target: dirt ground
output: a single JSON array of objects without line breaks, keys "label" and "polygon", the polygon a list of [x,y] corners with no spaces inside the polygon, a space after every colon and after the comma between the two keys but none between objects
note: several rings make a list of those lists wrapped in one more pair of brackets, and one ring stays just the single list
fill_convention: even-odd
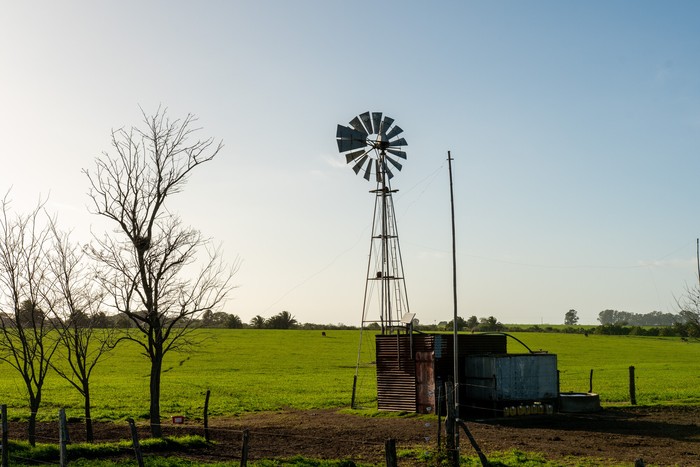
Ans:
[{"label": "dirt ground", "polygon": [[[493,452],[515,449],[542,453],[550,460],[557,460],[567,465],[566,456],[582,456],[597,459],[598,465],[627,463],[632,466],[637,459],[643,459],[646,464],[661,465],[700,466],[700,407],[631,408],[608,408],[593,414],[565,414],[473,421],[468,421],[467,425],[486,456]],[[383,462],[385,440],[395,438],[398,451],[409,448],[436,452],[439,428],[437,417],[409,416],[384,416],[370,417],[351,414],[335,410],[287,411],[255,413],[237,417],[211,419],[209,435],[213,443],[210,447],[176,455],[200,460],[238,463],[241,456],[243,434],[246,429],[249,441],[249,459],[284,458],[300,455],[311,458],[351,460],[355,462]],[[127,423],[98,423],[95,430],[97,441],[131,439]],[[201,422],[186,422],[182,425],[164,424],[164,435],[204,434]],[[40,424],[39,441],[56,438],[57,428],[54,424]],[[21,438],[27,433],[24,424],[10,423],[10,438]],[[71,441],[80,441],[83,437],[81,424],[69,424]],[[462,454],[474,455],[474,451],[467,438],[461,435]],[[399,465],[422,465],[424,461],[400,459]],[[148,437],[148,426],[139,426],[140,437]],[[441,436],[444,441],[444,426]]]}]

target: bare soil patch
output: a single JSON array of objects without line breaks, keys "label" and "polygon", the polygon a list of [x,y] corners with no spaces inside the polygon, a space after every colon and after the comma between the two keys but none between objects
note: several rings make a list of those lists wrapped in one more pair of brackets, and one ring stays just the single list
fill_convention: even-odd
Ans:
[{"label": "bare soil patch", "polygon": [[[565,466],[567,456],[581,456],[597,459],[600,466],[612,463],[632,463],[641,457],[647,464],[689,466],[700,466],[700,407],[674,407],[644,408],[630,407],[626,408],[609,408],[594,414],[575,414],[468,421],[467,425],[487,457],[492,452],[515,449],[543,453],[549,460],[560,460]],[[346,459],[358,462],[384,462],[384,441],[395,438],[398,450],[411,448],[436,452],[439,427],[437,418],[411,415],[370,417],[346,413],[336,410],[286,410],[277,412],[253,413],[235,417],[216,418],[209,421],[212,446],[174,455],[205,461],[236,462],[240,459],[244,429],[249,431],[249,459],[272,458],[288,458],[296,455],[321,459]],[[99,442],[130,439],[128,424],[120,423],[96,423],[95,436]],[[164,424],[164,435],[204,434],[201,423],[187,422],[182,425]],[[57,430],[56,424],[42,423],[39,427],[39,442],[55,442]],[[26,423],[10,423],[10,438],[22,439],[26,432]],[[72,442],[84,439],[82,425],[76,423],[69,426]],[[475,454],[466,437],[462,436],[462,454]],[[140,436],[149,437],[148,427],[142,424],[139,428]],[[421,465],[421,461],[404,459],[400,465]]]}]

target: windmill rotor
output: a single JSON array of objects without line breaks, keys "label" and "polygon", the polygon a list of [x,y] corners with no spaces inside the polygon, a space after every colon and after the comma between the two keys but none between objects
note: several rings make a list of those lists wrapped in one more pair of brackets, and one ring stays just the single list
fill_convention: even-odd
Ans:
[{"label": "windmill rotor", "polygon": [[374,172],[377,182],[383,182],[385,176],[389,179],[393,178],[394,174],[389,166],[400,172],[403,166],[396,158],[407,160],[406,152],[400,149],[407,144],[406,139],[398,137],[403,131],[398,125],[394,125],[394,118],[383,116],[382,112],[364,112],[350,121],[349,126],[337,125],[336,138],[339,152],[345,155],[347,164],[351,164],[354,171],[358,176],[361,172],[363,176],[368,182]]}]

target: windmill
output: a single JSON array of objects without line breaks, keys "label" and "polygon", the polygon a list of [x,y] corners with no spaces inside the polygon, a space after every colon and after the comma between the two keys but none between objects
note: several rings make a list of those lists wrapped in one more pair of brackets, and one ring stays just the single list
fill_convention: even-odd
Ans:
[{"label": "windmill", "polygon": [[[407,156],[401,148],[407,145],[406,139],[399,136],[403,131],[398,125],[394,125],[394,120],[380,112],[365,112],[353,118],[348,126],[338,125],[336,135],[339,152],[345,155],[346,161],[357,175],[376,182],[376,188],[370,191],[375,197],[373,223],[362,316],[362,329],[369,323],[376,323],[380,325],[382,334],[390,334],[413,323],[413,316],[409,311],[400,248],[392,195],[398,191],[391,188],[391,180],[394,176],[394,171],[402,170],[402,163],[398,160],[405,160]],[[373,304],[379,308],[378,318],[371,319],[368,315]]]}]

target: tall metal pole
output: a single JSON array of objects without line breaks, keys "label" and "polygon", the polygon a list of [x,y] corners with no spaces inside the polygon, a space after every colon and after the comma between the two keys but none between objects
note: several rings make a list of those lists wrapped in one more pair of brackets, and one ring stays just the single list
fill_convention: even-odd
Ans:
[{"label": "tall metal pole", "polygon": [[[453,368],[455,412],[459,419],[459,355],[458,332],[458,318],[457,295],[456,255],[455,215],[454,208],[453,182],[452,173],[452,160],[450,151],[448,151],[448,162],[450,185],[451,216],[452,230],[453,272],[453,355]],[[455,429],[455,440],[456,448],[459,449],[459,431]]]}]

